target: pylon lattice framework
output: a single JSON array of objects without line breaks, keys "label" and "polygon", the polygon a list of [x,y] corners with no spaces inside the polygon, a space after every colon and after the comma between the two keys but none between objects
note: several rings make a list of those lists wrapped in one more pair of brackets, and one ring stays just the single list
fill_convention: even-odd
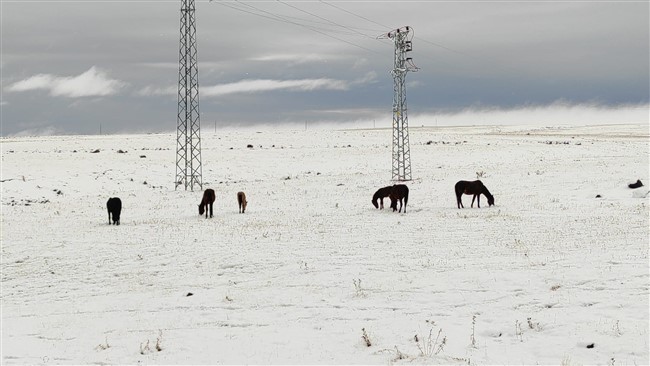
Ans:
[{"label": "pylon lattice framework", "polygon": [[202,189],[202,174],[200,132],[199,97],[197,49],[196,38],[195,5],[194,0],[181,0],[180,39],[179,64],[178,103],[177,126],[177,147],[175,188],[183,184],[186,189],[194,190],[195,183]]},{"label": "pylon lattice framework", "polygon": [[409,71],[416,71],[420,69],[413,64],[412,58],[407,57],[407,53],[412,51],[412,28],[407,26],[392,31],[380,37],[392,39],[394,43],[394,67],[391,73],[394,79],[393,120],[392,157],[392,179],[399,181],[407,181],[412,180],[409,137],[405,79],[406,75]]}]

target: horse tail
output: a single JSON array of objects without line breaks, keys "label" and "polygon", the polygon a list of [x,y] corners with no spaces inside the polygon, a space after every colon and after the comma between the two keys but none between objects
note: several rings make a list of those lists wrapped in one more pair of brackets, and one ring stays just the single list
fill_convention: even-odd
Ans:
[{"label": "horse tail", "polygon": [[462,195],[463,195],[466,183],[463,181],[458,181],[455,185],[455,187],[454,187],[457,200],[457,206],[459,209],[463,207],[462,202]]},{"label": "horse tail", "polygon": [[463,181],[460,181],[456,183],[454,189],[455,187],[455,192],[457,196],[460,196],[463,192],[464,188],[462,182]]}]

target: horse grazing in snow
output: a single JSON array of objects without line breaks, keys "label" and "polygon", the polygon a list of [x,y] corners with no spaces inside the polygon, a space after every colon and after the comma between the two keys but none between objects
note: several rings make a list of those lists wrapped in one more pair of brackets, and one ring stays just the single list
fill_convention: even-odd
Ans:
[{"label": "horse grazing in snow", "polygon": [[[393,211],[397,211],[397,202],[399,201],[400,205],[399,210],[400,214],[403,206],[404,210],[404,213],[406,213],[406,207],[408,200],[409,191],[408,186],[401,184],[391,186],[391,191],[389,195],[391,202],[390,208],[393,208]],[[404,201],[402,206],[402,200]]]},{"label": "horse grazing in snow", "polygon": [[113,224],[118,225],[120,224],[120,217],[122,205],[120,198],[116,197],[108,199],[106,206],[107,206],[109,225],[111,224],[111,217],[112,215]]},{"label": "horse grazing in snow", "polygon": [[457,201],[458,208],[464,208],[461,198],[462,194],[473,195],[471,206],[472,207],[475,200],[477,201],[477,207],[480,208],[480,196],[481,194],[485,195],[488,201],[489,206],[494,205],[494,197],[483,184],[480,180],[472,181],[461,181],[463,180],[457,182],[455,186],[455,190]]},{"label": "horse grazing in snow", "polygon": [[[391,186],[386,186],[388,187],[379,188],[381,189],[377,190],[373,196],[372,201],[371,201],[375,208],[382,209],[384,208],[383,200],[385,197],[389,197],[391,191],[393,187]],[[379,205],[378,203],[379,200]]]},{"label": "horse grazing in snow", "polygon": [[204,211],[205,213],[206,218],[208,218],[208,214],[207,210],[209,204],[209,217],[213,217],[213,204],[215,200],[215,193],[213,189],[206,189],[203,195],[202,201],[199,205],[199,215],[203,215]]},{"label": "horse grazing in snow", "polygon": [[635,183],[629,184],[628,185],[629,188],[634,189],[638,188],[643,186],[643,183],[639,180],[638,179]]},{"label": "horse grazing in snow", "polygon": [[247,205],[247,201],[246,196],[244,192],[241,191],[237,193],[237,197],[239,208],[239,213],[244,213]]}]

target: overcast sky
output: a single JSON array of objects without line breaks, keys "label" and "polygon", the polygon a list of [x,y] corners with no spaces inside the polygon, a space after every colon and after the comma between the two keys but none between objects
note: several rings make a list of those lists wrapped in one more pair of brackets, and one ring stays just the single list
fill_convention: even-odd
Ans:
[{"label": "overcast sky", "polygon": [[[206,1],[196,1],[201,123],[203,127],[293,123],[390,121],[393,92],[392,65],[393,43],[376,38],[380,34],[408,24],[416,31],[410,56],[421,70],[407,74],[407,97],[410,122],[428,124],[433,116],[471,109],[513,109],[557,105],[597,105],[600,109],[632,105],[643,112],[647,124],[650,81],[650,6],[648,1],[325,1]],[[104,133],[174,131],[176,127],[180,13],[181,1],[108,0],[64,1],[1,1],[2,135],[61,133],[95,134],[101,126]]]}]

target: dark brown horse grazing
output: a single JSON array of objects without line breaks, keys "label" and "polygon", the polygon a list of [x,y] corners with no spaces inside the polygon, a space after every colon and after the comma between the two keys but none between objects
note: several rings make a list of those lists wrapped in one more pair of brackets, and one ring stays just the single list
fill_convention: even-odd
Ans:
[{"label": "dark brown horse grazing", "polygon": [[[382,209],[384,208],[383,200],[385,197],[389,197],[391,191],[393,187],[391,186],[386,186],[388,187],[381,188],[375,192],[371,201],[375,208]],[[378,203],[379,200],[379,205]]]},{"label": "dark brown horse grazing", "polygon": [[[393,184],[389,197],[391,200],[391,208],[393,208],[393,211],[397,211],[397,202],[399,201],[400,205],[399,210],[400,214],[403,206],[404,210],[404,213],[406,213],[406,207],[408,200],[409,190],[407,186],[402,184],[394,185]],[[404,201],[402,206],[402,200]]]},{"label": "dark brown horse grazing", "polygon": [[455,191],[457,199],[457,204],[459,209],[464,207],[462,203],[461,196],[464,194],[473,195],[471,206],[472,208],[475,199],[477,202],[477,207],[480,208],[480,196],[481,194],[485,195],[488,201],[489,206],[494,205],[494,197],[483,184],[480,180],[472,181],[458,181],[455,186]]},{"label": "dark brown horse grazing", "polygon": [[244,213],[247,205],[247,201],[246,196],[244,192],[241,191],[237,193],[237,197],[239,206],[239,211],[240,213]]},{"label": "dark brown horse grazing", "polygon": [[638,179],[635,183],[629,184],[628,185],[629,188],[634,189],[638,188],[643,186],[643,183],[639,180]]},{"label": "dark brown horse grazing", "polygon": [[199,215],[202,215],[205,211],[206,218],[208,218],[208,212],[207,210],[209,205],[209,217],[213,217],[213,204],[215,200],[215,193],[213,189],[206,189],[203,195],[202,201],[199,205]]}]

